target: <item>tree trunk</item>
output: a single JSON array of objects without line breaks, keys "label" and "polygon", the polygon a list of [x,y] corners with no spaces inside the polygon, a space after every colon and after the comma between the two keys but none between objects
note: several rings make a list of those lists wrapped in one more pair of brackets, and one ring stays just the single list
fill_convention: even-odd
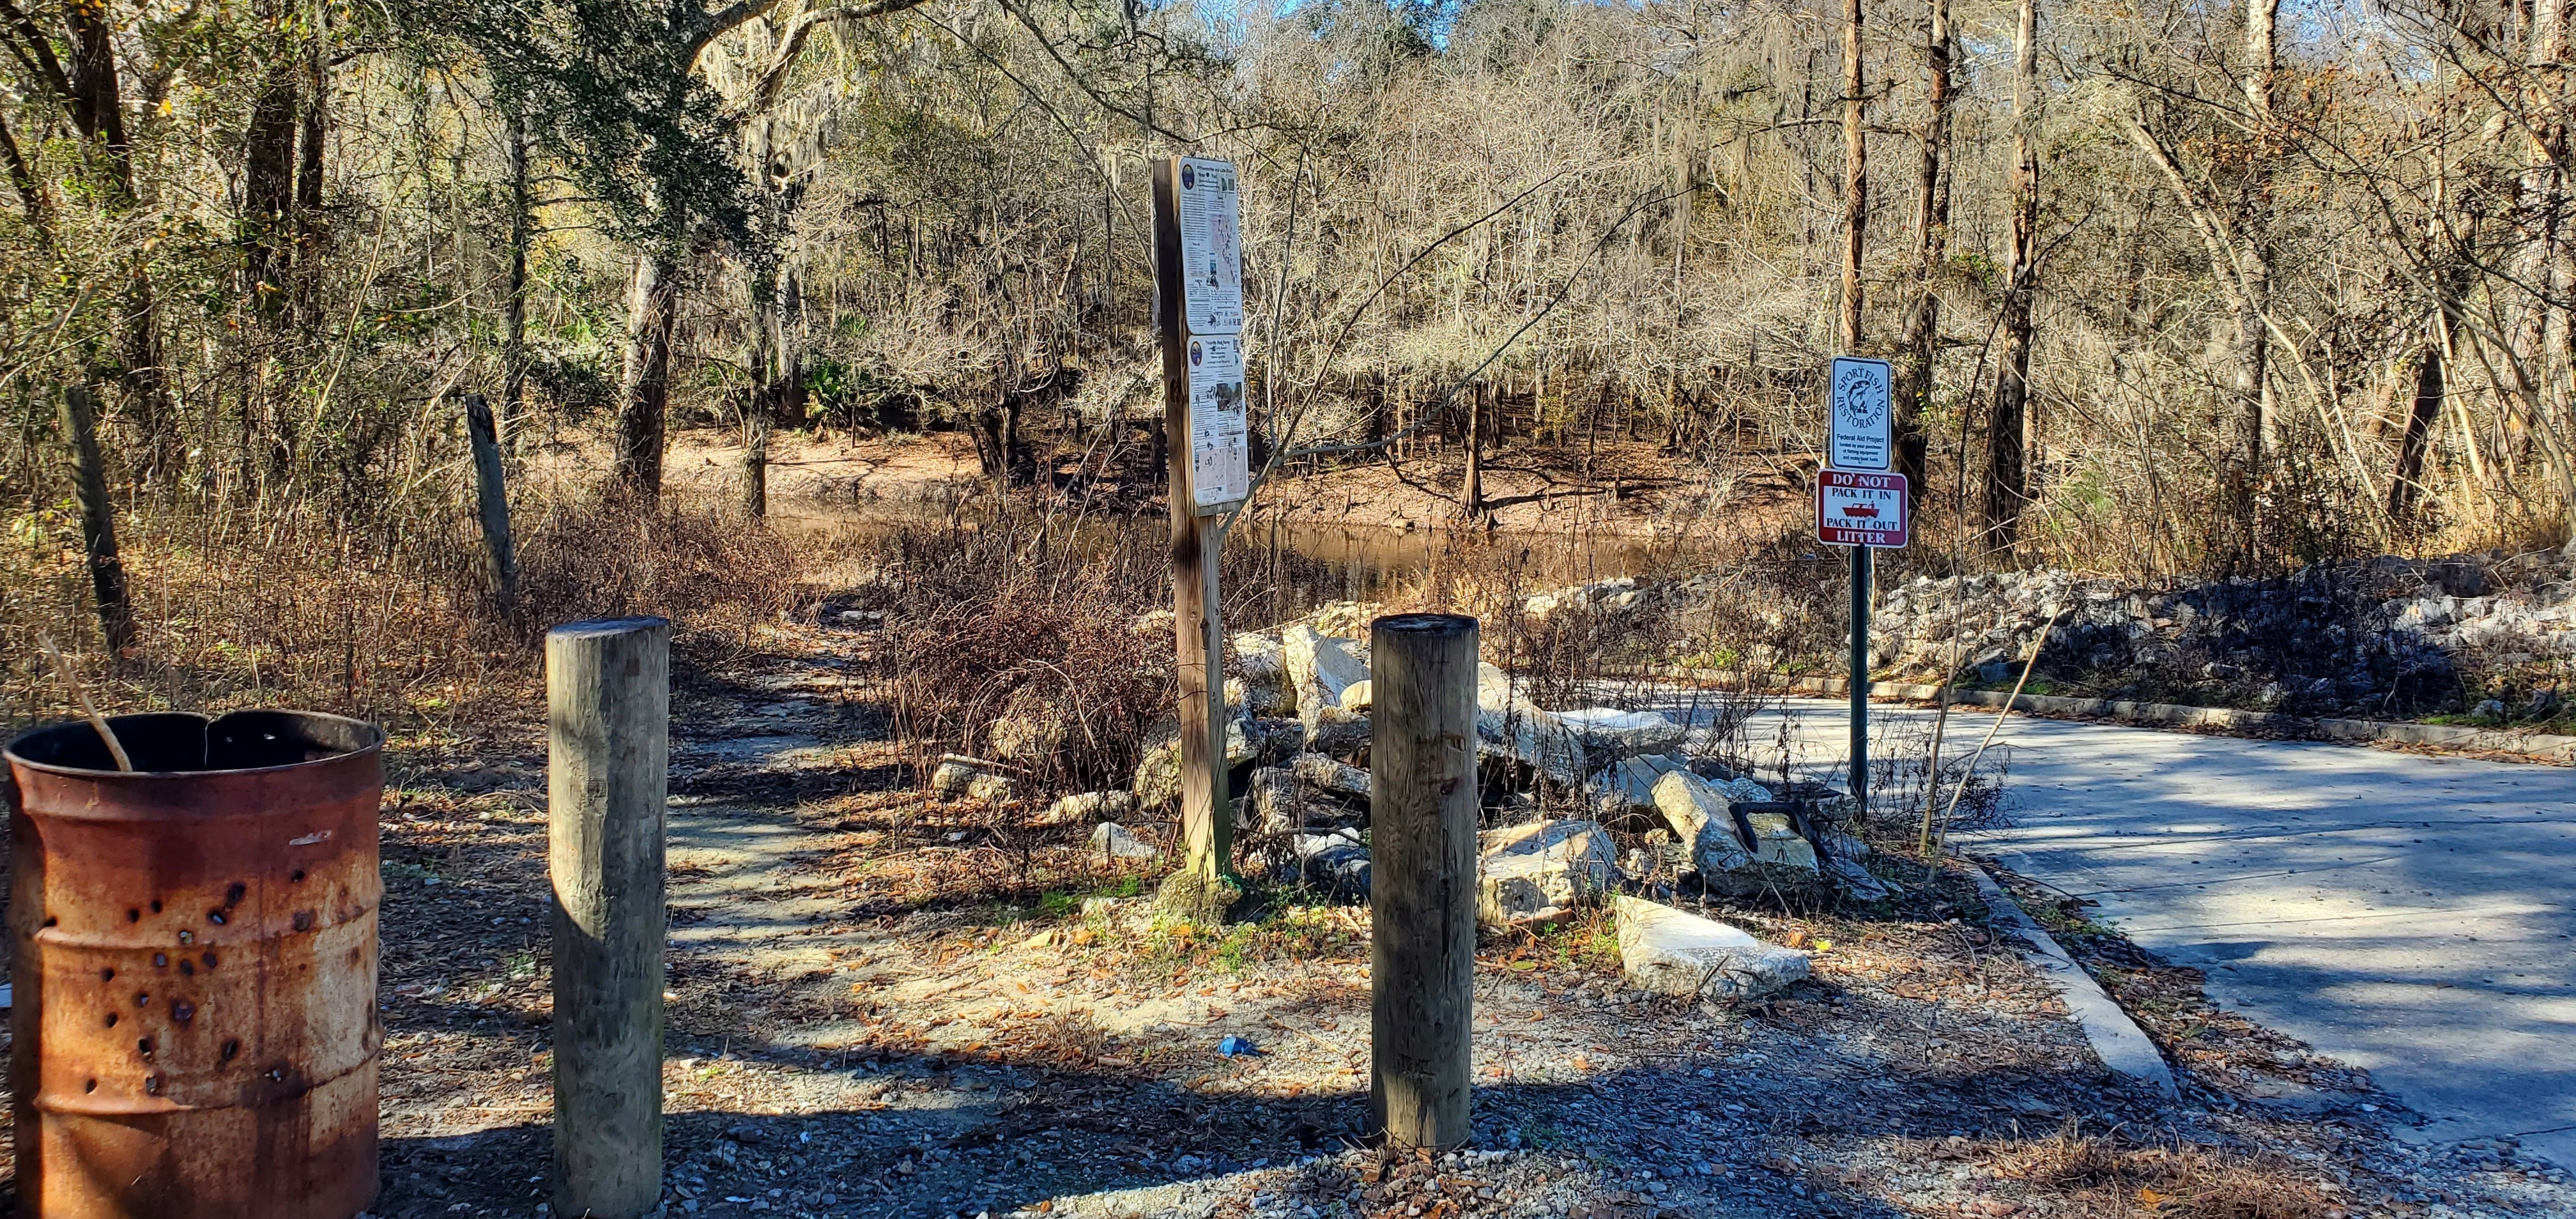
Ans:
[{"label": "tree trunk", "polygon": [[2389,487],[2388,510],[2391,517],[2402,521],[2411,516],[2418,496],[2426,443],[2438,419],[2447,393],[2446,366],[2441,346],[2436,340],[2424,343],[2412,406],[2400,442],[2394,473]]},{"label": "tree trunk", "polygon": [[657,500],[661,489],[666,432],[671,349],[676,320],[678,259],[676,253],[656,249],[639,254],[631,287],[629,310],[629,341],[624,376],[615,462],[616,477],[631,492],[649,501]]},{"label": "tree trunk", "polygon": [[1950,182],[1947,161],[1953,47],[1949,23],[1949,0],[1930,0],[1927,82],[1928,115],[1923,132],[1923,154],[1917,194],[1916,293],[1907,314],[1904,339],[1896,366],[1894,417],[1896,470],[1908,478],[1912,496],[1918,504],[1926,491],[1926,444],[1921,419],[1930,406],[1936,379],[1940,308],[1936,285],[1949,234]]},{"label": "tree trunk", "polygon": [[2002,350],[1987,428],[1987,468],[1981,504],[1984,550],[2007,556],[2016,548],[2027,495],[2028,374],[2033,331],[2032,298],[2035,288],[2035,232],[2037,224],[2037,170],[2032,118],[2038,99],[2036,92],[2035,0],[2020,0],[2015,40],[2014,119],[2015,128],[2010,225],[2009,275],[2001,322]]},{"label": "tree trunk", "polygon": [[[123,116],[121,83],[114,52],[115,39],[104,5],[74,4],[64,7],[70,54],[63,105],[95,159],[91,176],[98,183],[105,209],[114,218],[129,214],[139,202],[129,135]],[[116,361],[92,361],[98,372],[115,376],[126,390],[132,415],[145,440],[140,474],[147,484],[175,478],[184,453],[171,406],[161,355],[156,294],[146,265],[139,262],[129,271],[124,308],[126,326]]]},{"label": "tree trunk", "polygon": [[319,294],[323,265],[322,236],[328,103],[328,3],[314,5],[312,38],[305,64],[305,92],[295,184],[294,221],[290,231],[294,240],[293,311],[299,324],[309,334],[318,331],[321,322]]},{"label": "tree trunk", "polygon": [[1480,381],[1470,389],[1466,442],[1466,461],[1460,495],[1462,510],[1467,521],[1472,522],[1482,519],[1485,514],[1482,480],[1482,441],[1486,413],[1486,386]]},{"label": "tree trunk", "polygon": [[1860,0],[1844,0],[1844,131],[1846,154],[1843,199],[1845,214],[1840,337],[1843,352],[1854,355],[1862,350],[1863,263],[1867,210],[1865,103],[1865,76],[1861,37],[1863,14]]},{"label": "tree trunk", "polygon": [[252,107],[245,140],[239,237],[243,251],[244,289],[251,299],[255,315],[265,325],[286,318],[289,295],[286,277],[291,255],[291,228],[295,202],[295,171],[298,133],[298,67],[282,57],[268,69]]},{"label": "tree trunk", "polygon": [[49,200],[16,139],[4,120],[0,120],[0,162],[4,162],[11,186],[18,196],[26,221],[41,247],[50,249],[53,240]]},{"label": "tree trunk", "polygon": [[794,316],[801,312],[801,285],[792,268],[784,262],[768,274],[768,283],[755,281],[752,291],[753,318],[751,347],[747,362],[756,380],[745,421],[743,484],[746,510],[754,517],[766,516],[766,467],[770,440],[778,419],[800,419],[802,410],[801,352],[794,347]]},{"label": "tree trunk", "polygon": [[[2245,216],[2240,248],[2233,251],[2240,288],[2229,346],[2236,409],[2232,414],[2220,478],[2225,511],[2242,532],[2241,553],[2250,558],[2260,543],[2259,497],[2276,424],[2269,374],[2270,249],[2264,221],[2259,212]],[[2272,129],[2274,84],[2277,72],[2275,45],[2278,0],[2247,0],[2245,20],[2246,67],[2243,84],[2257,141],[2267,139]],[[2263,152],[2257,152],[2249,192],[2258,199],[2264,195]],[[2222,277],[2228,268],[2213,268]]]},{"label": "tree trunk", "polygon": [[524,116],[512,120],[509,144],[510,220],[509,255],[504,304],[503,367],[504,384],[498,432],[505,446],[524,418],[527,368],[525,333],[527,281],[532,219],[528,159],[529,145],[528,128]]},{"label": "tree trunk", "polygon": [[[2534,424],[2554,457],[2557,423],[2567,418],[2569,325],[2568,292],[2576,286],[2576,270],[2568,266],[2568,239],[2562,214],[2568,198],[2563,170],[2569,145],[2561,116],[2565,92],[2564,63],[2567,53],[2567,0],[2534,0],[2524,58],[2528,69],[2526,166],[2518,186],[2522,247],[2516,262],[2516,276],[2534,296],[2515,340],[2518,360],[2531,371]],[[2568,489],[2564,506],[2571,534],[2576,536],[2576,487]]]}]

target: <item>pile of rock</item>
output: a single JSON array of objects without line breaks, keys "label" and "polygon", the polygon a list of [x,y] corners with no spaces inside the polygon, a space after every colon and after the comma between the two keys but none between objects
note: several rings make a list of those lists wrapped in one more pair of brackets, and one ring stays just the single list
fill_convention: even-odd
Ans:
[{"label": "pile of rock", "polygon": [[2176,701],[2188,699],[2302,714],[2421,712],[2449,708],[2479,676],[2576,655],[2576,556],[2553,551],[2517,556],[2494,554],[2418,560],[2388,556],[2313,565],[2283,576],[2158,586],[2044,570],[1914,580],[1889,591],[1872,622],[1872,664],[1896,678],[1957,679],[1996,685],[2010,683],[2049,614],[2063,611],[2041,655],[2039,673],[2061,679],[2081,678],[2094,694]]},{"label": "pile of rock", "polygon": [[[1477,744],[1489,791],[1543,786],[1553,805],[1583,807],[1589,817],[1538,819],[1505,807],[1483,836],[1477,901],[1481,922],[1508,925],[1560,918],[1608,893],[1658,880],[1689,892],[1741,898],[1843,889],[1870,901],[1886,893],[1861,863],[1868,850],[1837,826],[1838,803],[1809,791],[1789,800],[1683,752],[1688,729],[1660,713],[1602,708],[1549,710],[1521,695],[1507,673],[1487,663],[1479,670]],[[1276,631],[1234,635],[1226,755],[1237,829],[1314,884],[1356,900],[1367,893],[1372,691],[1367,642],[1318,628],[1366,620],[1356,607],[1339,606]],[[1181,791],[1179,730],[1168,724],[1148,741],[1131,790],[1066,797],[1042,815],[1049,825],[1160,814],[1178,803]],[[953,758],[934,785],[965,796],[1002,785]],[[1622,864],[1608,826],[1646,833],[1651,849]],[[1564,595],[1615,608],[1631,588],[1608,582]],[[1137,855],[1136,838],[1096,832],[1104,853]]]},{"label": "pile of rock", "polygon": [[[1679,892],[1744,899],[1843,890],[1873,901],[1887,892],[1862,864],[1868,849],[1838,826],[1843,804],[1811,790],[1789,799],[1686,753],[1687,727],[1653,711],[1542,708],[1518,692],[1508,674],[1487,663],[1478,669],[1477,749],[1489,792],[1544,787],[1551,805],[1580,807],[1591,816],[1546,818],[1504,807],[1480,836],[1476,904],[1480,925],[1506,927],[1557,920],[1614,895],[1664,884]],[[1357,630],[1363,615],[1326,613],[1272,632],[1234,635],[1225,757],[1236,829],[1253,846],[1318,887],[1357,901],[1368,895],[1372,685],[1366,641],[1320,629],[1331,624]],[[1621,898],[1621,943],[1634,982],[1649,990],[1720,998],[1768,991],[1804,975],[1804,954],[1763,947],[1736,929],[1649,902]],[[1093,824],[1093,848],[1115,859],[1153,859],[1159,850],[1121,821],[1166,813],[1181,797],[1180,731],[1168,723],[1149,738],[1130,789],[1065,796],[1039,816],[1043,824]],[[952,755],[933,778],[934,789],[954,799],[1007,799],[1010,779],[994,764]],[[1623,864],[1610,827],[1644,833],[1650,847]],[[1567,594],[1616,611],[1633,587]]]}]

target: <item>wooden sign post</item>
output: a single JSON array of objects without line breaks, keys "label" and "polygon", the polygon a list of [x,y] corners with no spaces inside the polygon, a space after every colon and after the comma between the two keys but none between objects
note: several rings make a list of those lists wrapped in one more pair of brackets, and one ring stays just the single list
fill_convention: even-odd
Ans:
[{"label": "wooden sign post", "polygon": [[1222,514],[1248,495],[1248,434],[1243,388],[1239,181],[1230,162],[1175,156],[1153,165],[1157,326],[1162,352],[1179,697],[1184,865],[1165,889],[1165,903],[1197,918],[1222,914],[1231,867],[1232,821],[1225,763],[1227,709],[1224,704],[1218,562],[1223,540]]}]

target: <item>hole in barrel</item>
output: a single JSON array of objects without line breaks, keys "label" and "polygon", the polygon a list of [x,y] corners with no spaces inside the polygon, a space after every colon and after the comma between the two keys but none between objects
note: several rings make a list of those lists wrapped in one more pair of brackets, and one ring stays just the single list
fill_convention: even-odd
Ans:
[{"label": "hole in barrel", "polygon": [[102,981],[113,981],[116,971],[112,968],[102,968],[101,973]]},{"label": "hole in barrel", "polygon": [[226,919],[222,910],[209,910],[207,915],[209,922],[219,926],[226,924]]},{"label": "hole in barrel", "polygon": [[214,952],[205,952],[200,959],[205,968],[211,971],[217,967],[217,958]]},{"label": "hole in barrel", "polygon": [[129,922],[139,922],[141,915],[141,910],[129,908],[128,915]]},{"label": "hole in barrel", "polygon": [[290,878],[292,882],[301,883],[305,878],[306,874],[302,869],[297,869],[291,873]]},{"label": "hole in barrel", "polygon": [[105,1023],[106,1027],[113,1028],[118,1024],[120,1018],[118,1014],[114,1012],[108,1012],[105,1017]]},{"label": "hole in barrel", "polygon": [[153,963],[156,968],[165,968],[169,963],[167,955],[160,953],[156,953],[153,959]]},{"label": "hole in barrel", "polygon": [[150,910],[154,913],[161,913],[164,909],[163,904],[160,900],[156,899],[149,903]]},{"label": "hole in barrel", "polygon": [[185,1002],[180,1002],[173,1005],[173,1014],[175,1019],[184,1024],[192,1021],[194,1013],[193,1005]]},{"label": "hole in barrel", "polygon": [[197,970],[193,961],[182,959],[179,963],[179,969],[183,976],[193,976]]},{"label": "hole in barrel", "polygon": [[138,1039],[137,1046],[138,1054],[148,1061],[154,1054],[154,1042],[149,1038]]},{"label": "hole in barrel", "polygon": [[136,1006],[141,1007],[147,1007],[150,1001],[150,997],[148,993],[138,993],[136,997]]},{"label": "hole in barrel", "polygon": [[240,1042],[235,1039],[228,1039],[222,1043],[219,1049],[219,1057],[221,1061],[229,1061],[236,1057],[240,1048]]},{"label": "hole in barrel", "polygon": [[246,885],[240,882],[233,882],[227,889],[224,903],[226,908],[238,905],[246,895]]}]

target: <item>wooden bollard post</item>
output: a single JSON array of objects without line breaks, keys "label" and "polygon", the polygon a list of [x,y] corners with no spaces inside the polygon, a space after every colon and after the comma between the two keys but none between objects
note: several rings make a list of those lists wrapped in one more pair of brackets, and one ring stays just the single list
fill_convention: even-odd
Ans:
[{"label": "wooden bollard post", "polygon": [[554,628],[545,640],[550,725],[549,866],[555,897],[552,946],[555,1118],[552,1214],[600,1219],[636,1219],[659,1209],[662,1184],[662,1094],[666,913],[664,896],[671,624],[660,618],[590,620]]},{"label": "wooden bollard post", "polygon": [[1411,614],[1378,618],[1372,626],[1372,990],[1372,1120],[1393,1146],[1448,1149],[1469,1141],[1478,796],[1475,695],[1480,635],[1476,618],[1455,615]]},{"label": "wooden bollard post", "polygon": [[463,394],[469,443],[474,462],[478,517],[486,544],[488,568],[494,584],[496,604],[504,617],[516,621],[519,580],[503,465],[494,415],[481,393]]}]

